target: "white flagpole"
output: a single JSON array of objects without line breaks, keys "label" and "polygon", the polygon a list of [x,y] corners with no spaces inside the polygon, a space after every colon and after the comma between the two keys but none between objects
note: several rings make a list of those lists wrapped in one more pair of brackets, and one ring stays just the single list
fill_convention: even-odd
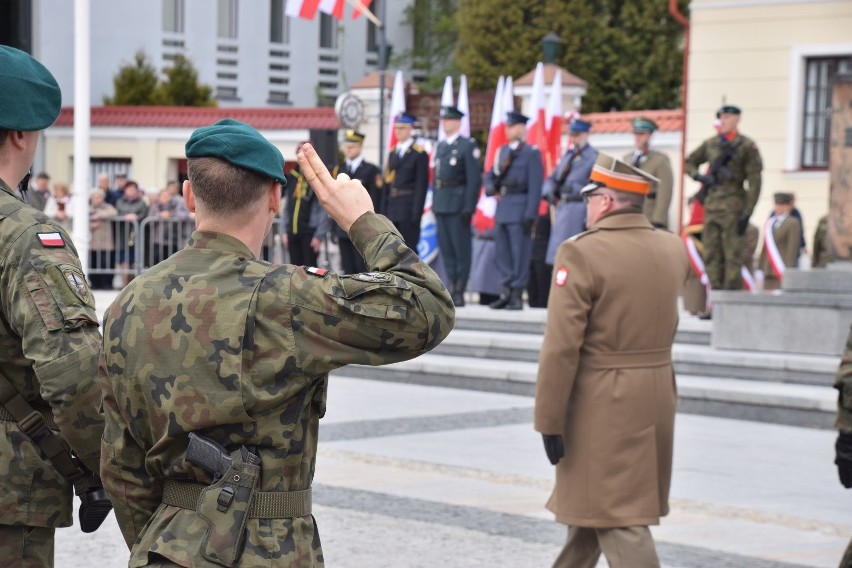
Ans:
[{"label": "white flagpole", "polygon": [[75,0],[74,19],[74,74],[75,78],[74,93],[74,110],[73,133],[74,146],[73,167],[74,178],[72,200],[74,214],[73,218],[72,239],[79,255],[84,272],[88,273],[90,231],[89,226],[89,183],[90,153],[89,142],[90,128],[90,0]]}]

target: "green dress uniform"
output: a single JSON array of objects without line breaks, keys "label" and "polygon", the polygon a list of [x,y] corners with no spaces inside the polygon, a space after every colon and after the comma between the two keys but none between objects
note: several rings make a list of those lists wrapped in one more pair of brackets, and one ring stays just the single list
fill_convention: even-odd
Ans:
[{"label": "green dress uniform", "polygon": [[[272,264],[256,259],[244,242],[224,233],[195,231],[184,249],[135,279],[119,294],[104,318],[105,337],[101,368],[106,426],[103,438],[101,472],[126,543],[131,549],[131,568],[164,561],[182,566],[319,567],[325,565],[320,540],[310,506],[310,488],[316,464],[319,419],[324,416],[329,372],[347,364],[380,365],[414,358],[438,345],[454,326],[454,307],[438,276],[408,247],[390,221],[374,213],[364,213],[350,227],[350,237],[372,272],[343,276],[319,268]],[[282,181],[283,156],[245,124],[227,120],[195,132],[187,144],[187,158],[214,156],[246,169],[259,162],[246,145],[278,154],[265,176]],[[189,433],[198,433],[221,445],[245,475],[227,473],[216,481],[209,471],[187,460]],[[239,133],[244,141],[238,146],[232,143]]]},{"label": "green dress uniform", "polygon": [[705,216],[703,239],[706,271],[712,288],[733,290],[742,288],[740,253],[742,238],[738,231],[738,225],[744,228],[748,218],[752,213],[759,196],[761,187],[762,160],[755,141],[738,133],[732,141],[720,136],[715,136],[705,141],[688,156],[685,165],[685,172],[692,177],[698,175],[698,167],[704,163],[713,164],[729,144],[736,144],[732,157],[726,164],[724,175],[717,175],[717,185],[708,192],[704,202]]},{"label": "green dress uniform", "polygon": [[481,185],[481,170],[478,158],[479,152],[474,140],[459,135],[438,143],[434,156],[435,174],[432,208],[437,220],[438,241],[454,302],[458,305],[464,305],[463,296],[470,273],[472,250],[470,220],[475,210]]}]

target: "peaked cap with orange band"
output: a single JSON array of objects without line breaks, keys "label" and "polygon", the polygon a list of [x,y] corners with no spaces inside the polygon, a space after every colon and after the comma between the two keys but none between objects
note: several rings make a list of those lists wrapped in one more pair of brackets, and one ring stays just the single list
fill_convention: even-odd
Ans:
[{"label": "peaked cap with orange band", "polygon": [[590,175],[590,183],[581,189],[580,194],[583,195],[601,187],[606,187],[614,190],[647,195],[650,190],[651,184],[659,182],[659,179],[619,159],[600,152]]}]

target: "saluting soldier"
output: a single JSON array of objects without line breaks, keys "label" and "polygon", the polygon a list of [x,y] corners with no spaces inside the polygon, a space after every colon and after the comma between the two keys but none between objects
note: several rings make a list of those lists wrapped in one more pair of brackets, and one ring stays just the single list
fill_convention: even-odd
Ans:
[{"label": "saluting soldier", "polygon": [[[376,165],[366,161],[362,155],[363,145],[365,134],[351,129],[346,131],[342,148],[345,159],[343,163],[339,165],[338,172],[360,181],[370,196],[376,210],[379,208],[380,192],[382,185],[382,177],[380,168]],[[347,233],[339,225],[335,224],[334,231],[337,237],[340,250],[342,269],[345,274],[353,274],[367,271],[366,264]]]},{"label": "saluting soldier", "polygon": [[[102,375],[106,421],[101,472],[127,546],[131,549],[130,565],[323,567],[323,552],[311,509],[311,485],[316,464],[318,423],[325,411],[329,372],[350,363],[380,365],[413,358],[439,344],[454,326],[454,306],[438,276],[404,242],[389,220],[374,213],[371,199],[360,182],[340,173],[335,181],[313,148],[306,143],[298,155],[301,172],[328,213],[349,235],[372,272],[343,276],[320,268],[270,264],[258,259],[262,241],[280,207],[284,160],[279,150],[246,123],[225,119],[194,131],[186,145],[189,178],[182,188],[190,210],[196,212],[197,228],[185,248],[132,281],[117,297],[105,317]],[[196,439],[191,434],[203,436],[222,447],[198,454],[187,452]]]},{"label": "saluting soldier", "polygon": [[61,92],[51,72],[29,55],[12,47],[0,46],[0,235],[0,513],[0,561],[4,566],[53,567],[55,528],[72,525],[72,478],[78,471],[64,445],[72,447],[84,466],[97,474],[100,460],[100,440],[105,424],[100,410],[101,390],[97,382],[98,363],[101,341],[93,297],[86,283],[76,249],[63,228],[16,196],[16,188],[26,189],[40,131],[53,124],[60,111]]},{"label": "saluting soldier", "polygon": [[796,267],[798,258],[801,235],[801,223],[792,213],[794,197],[791,193],[774,193],[774,215],[767,220],[763,232],[764,244],[759,263],[759,269],[764,273],[764,289],[771,290],[780,288],[786,268]]},{"label": "saluting soldier", "polygon": [[432,209],[436,217],[439,248],[441,252],[453,301],[457,307],[464,306],[464,294],[470,273],[472,248],[470,221],[477,204],[481,183],[481,170],[479,162],[479,151],[475,141],[460,134],[459,130],[464,113],[454,106],[443,106],[440,115],[447,138],[439,143],[435,151],[434,187]]},{"label": "saluting soldier", "polygon": [[673,192],[673,175],[670,161],[667,155],[652,148],[650,144],[651,139],[658,126],[653,120],[645,117],[638,117],[633,119],[632,124],[634,136],[634,152],[624,155],[624,161],[648,173],[660,181],[653,183],[645,202],[644,213],[655,227],[668,230],[668,214]]},{"label": "saluting soldier", "polygon": [[671,349],[678,321],[678,295],[690,270],[683,242],[674,234],[654,229],[642,212],[653,177],[621,161],[601,153],[591,175],[591,182],[580,192],[588,202],[587,223],[590,229],[563,243],[558,250],[548,305],[548,315],[537,378],[534,427],[542,434],[547,457],[556,467],[556,484],[547,505],[560,523],[569,525],[567,541],[554,566],[559,568],[594,567],[602,551],[612,568],[660,566],[648,526],[657,524],[668,513],[676,395]]},{"label": "saluting soldier", "polygon": [[516,111],[509,111],[506,116],[506,132],[510,142],[498,149],[493,169],[485,174],[485,190],[488,195],[497,195],[498,199],[495,216],[497,263],[501,276],[502,291],[498,300],[490,304],[491,309],[502,309],[519,310],[523,308],[522,293],[528,282],[532,245],[531,229],[536,218],[541,194],[543,171],[540,150],[524,142],[528,117]]},{"label": "saluting soldier", "polygon": [[542,194],[550,203],[556,205],[556,214],[551,229],[546,256],[546,263],[552,267],[558,249],[563,241],[585,230],[586,216],[586,207],[579,191],[588,183],[589,177],[598,155],[598,151],[589,145],[588,140],[592,124],[582,119],[575,119],[569,124],[570,148],[563,156],[557,166],[544,183]]},{"label": "saluting soldier", "polygon": [[383,191],[383,213],[391,220],[403,236],[407,246],[416,252],[420,236],[420,225],[427,193],[429,172],[429,158],[424,148],[414,142],[413,133],[416,117],[408,113],[402,113],[395,118],[394,129],[398,142],[390,149],[385,176],[385,187]]},{"label": "saluting soldier", "polygon": [[[705,216],[703,237],[706,271],[712,289],[736,290],[742,287],[740,252],[742,240],[761,190],[762,159],[755,142],[737,131],[742,111],[737,106],[725,105],[716,113],[719,120],[719,135],[705,141],[689,155],[685,163],[685,170],[688,175],[703,185]],[[699,167],[705,163],[709,165],[705,173],[699,173]]]}]

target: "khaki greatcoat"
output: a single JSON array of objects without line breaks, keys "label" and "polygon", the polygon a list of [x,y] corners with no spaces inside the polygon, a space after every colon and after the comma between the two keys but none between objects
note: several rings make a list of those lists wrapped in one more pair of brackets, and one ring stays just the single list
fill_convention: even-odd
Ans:
[{"label": "khaki greatcoat", "polygon": [[548,308],[548,321],[540,357],[535,408],[535,429],[544,434],[563,434],[566,454],[556,466],[556,484],[547,506],[559,522],[574,526],[601,528],[656,524],[668,512],[676,391],[670,352],[678,320],[677,298],[690,270],[683,242],[675,234],[655,229],[639,210],[626,208],[603,217],[590,230],[562,244],[556,258]]},{"label": "khaki greatcoat", "polygon": [[[667,154],[651,149],[641,159],[637,167],[642,170],[657,178],[660,181],[652,183],[650,191],[645,201],[644,213],[651,223],[662,228],[668,228],[668,214],[673,194],[673,174],[671,164]],[[624,155],[623,161],[633,164],[633,152]]]}]

